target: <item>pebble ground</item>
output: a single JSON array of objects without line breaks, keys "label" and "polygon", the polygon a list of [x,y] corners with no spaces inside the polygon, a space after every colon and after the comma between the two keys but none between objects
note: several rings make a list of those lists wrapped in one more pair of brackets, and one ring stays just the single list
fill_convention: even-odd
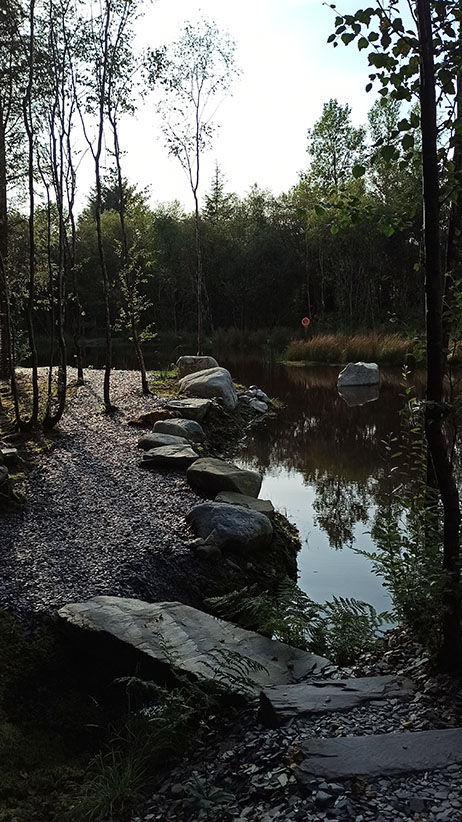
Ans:
[{"label": "pebble ground", "polygon": [[[59,436],[28,476],[28,507],[3,519],[0,535],[0,603],[24,620],[57,610],[62,604],[104,594],[138,597],[153,601],[177,599],[194,605],[195,562],[187,545],[193,536],[183,516],[198,500],[182,473],[141,471],[137,442],[140,431],[127,425],[129,418],[164,404],[160,398],[141,397],[137,372],[114,371],[112,375],[112,402],[120,409],[110,417],[102,411],[102,371],[87,370],[85,386],[79,389],[59,427]],[[166,777],[135,822],[199,822],[206,819],[221,822],[317,822],[323,820],[365,822],[462,822],[462,770],[458,765],[416,775],[333,784],[321,780],[302,790],[295,777],[301,742],[306,738],[410,731],[459,726],[462,713],[460,687],[444,677],[432,678],[423,651],[395,631],[387,638],[387,651],[380,659],[366,660],[354,671],[331,671],[333,677],[395,672],[408,674],[416,683],[416,694],[404,703],[391,699],[348,712],[297,720],[273,731],[261,727],[251,707],[229,722],[221,719],[211,735],[199,740],[185,761]]]},{"label": "pebble ground", "polygon": [[[154,601],[181,599],[184,603],[191,600],[191,581],[194,577],[194,564],[190,550],[184,544],[194,536],[184,520],[184,515],[199,499],[186,482],[184,473],[139,470],[140,452],[137,445],[141,430],[127,425],[129,418],[164,404],[163,399],[141,396],[138,372],[113,371],[111,382],[111,401],[120,409],[111,415],[104,414],[102,405],[103,371],[86,370],[85,382],[71,402],[59,426],[58,435],[50,449],[41,455],[38,464],[28,475],[28,504],[25,511],[2,518],[0,537],[0,603],[25,620],[43,613],[53,613],[63,604],[105,594],[144,598]],[[71,370],[70,379],[76,376]]]}]

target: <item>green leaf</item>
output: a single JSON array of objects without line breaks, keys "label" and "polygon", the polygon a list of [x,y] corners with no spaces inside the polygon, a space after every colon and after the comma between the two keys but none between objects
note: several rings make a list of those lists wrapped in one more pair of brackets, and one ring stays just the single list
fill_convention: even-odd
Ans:
[{"label": "green leaf", "polygon": [[370,82],[366,85],[365,90],[366,92],[370,92],[373,86],[372,82]]},{"label": "green leaf", "polygon": [[318,204],[314,206],[314,210],[317,216],[320,217],[324,216],[325,212],[326,211],[324,207]]},{"label": "green leaf", "polygon": [[405,117],[398,122],[398,130],[401,131],[405,131],[411,129],[411,124]]},{"label": "green leaf", "polygon": [[407,151],[413,148],[414,146],[414,137],[410,134],[405,134],[402,140],[402,146],[405,151]]},{"label": "green leaf", "polygon": [[345,45],[348,45],[351,41],[355,39],[356,35],[353,33],[345,33],[343,34],[342,34],[341,38]]},{"label": "green leaf", "polygon": [[391,225],[385,225],[381,227],[381,230],[385,237],[389,238],[390,237],[394,234],[395,230],[393,226]]},{"label": "green leaf", "polygon": [[361,50],[366,48],[369,46],[369,42],[366,37],[362,36],[358,41],[358,50]]},{"label": "green leaf", "polygon": [[359,164],[353,167],[352,172],[354,178],[357,179],[361,178],[366,172],[366,168]]},{"label": "green leaf", "polygon": [[333,225],[330,228],[330,232],[332,235],[336,235],[339,231],[339,226]]},{"label": "green leaf", "polygon": [[395,146],[387,144],[381,147],[380,152],[381,156],[386,162],[390,162],[391,160],[396,158],[397,152]]}]

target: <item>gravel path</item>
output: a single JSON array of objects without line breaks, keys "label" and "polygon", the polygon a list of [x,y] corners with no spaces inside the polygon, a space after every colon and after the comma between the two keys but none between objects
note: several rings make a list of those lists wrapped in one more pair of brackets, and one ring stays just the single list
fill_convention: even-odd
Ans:
[{"label": "gravel path", "polygon": [[[431,677],[424,651],[396,629],[385,638],[389,649],[378,661],[368,654],[354,669],[331,670],[332,678],[397,672],[411,677],[416,687],[415,693],[406,700],[388,699],[349,711],[296,719],[275,730],[264,729],[258,722],[256,712],[249,708],[216,740],[205,737],[191,752],[189,759],[171,772],[148,803],[143,813],[132,818],[132,822],[200,822],[205,819],[222,822],[368,822],[462,822],[462,767],[452,764],[443,770],[383,778],[347,780],[335,783],[318,778],[309,786],[299,786],[295,775],[303,741],[317,737],[376,735],[393,732],[404,736],[415,731],[459,726],[462,715],[462,696],[459,683],[444,676]],[[209,816],[204,813],[205,801],[197,799],[200,794],[209,798]]]},{"label": "gravel path", "polygon": [[[190,550],[184,545],[193,535],[182,517],[199,499],[187,484],[184,473],[149,471],[139,468],[140,453],[136,446],[141,431],[126,424],[136,414],[164,405],[163,399],[139,395],[139,373],[130,371],[113,371],[111,383],[111,400],[120,409],[111,417],[102,412],[103,371],[86,370],[84,384],[70,404],[59,427],[59,436],[50,450],[42,454],[38,465],[28,476],[28,506],[26,511],[3,518],[0,528],[0,602],[19,617],[28,618],[42,612],[53,613],[64,604],[103,594],[132,596],[153,601],[179,599],[190,603],[191,575],[194,570]],[[70,379],[76,376],[71,368]]]}]

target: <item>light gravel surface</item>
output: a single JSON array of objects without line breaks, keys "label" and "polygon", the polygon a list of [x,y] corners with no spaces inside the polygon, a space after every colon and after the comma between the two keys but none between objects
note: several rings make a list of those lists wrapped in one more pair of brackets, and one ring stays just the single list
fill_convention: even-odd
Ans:
[{"label": "light gravel surface", "polygon": [[[0,603],[25,620],[44,612],[53,613],[64,604],[102,594],[136,597],[153,601],[178,599],[190,603],[196,562],[185,544],[193,536],[183,517],[199,499],[187,483],[184,472],[140,469],[141,453],[136,444],[143,430],[128,426],[128,420],[144,411],[163,406],[167,400],[140,395],[138,372],[113,370],[111,381],[111,400],[119,409],[111,416],[103,412],[103,371],[86,370],[85,385],[77,390],[59,426],[55,443],[40,456],[38,464],[28,476],[28,505],[26,511],[6,516],[0,524]],[[71,368],[70,379],[76,376]]]}]

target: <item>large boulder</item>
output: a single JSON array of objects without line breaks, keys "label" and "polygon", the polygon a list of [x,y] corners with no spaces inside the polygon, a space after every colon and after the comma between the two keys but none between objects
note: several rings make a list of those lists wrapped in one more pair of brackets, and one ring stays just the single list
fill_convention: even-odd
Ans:
[{"label": "large boulder", "polygon": [[137,445],[144,450],[148,450],[165,446],[180,445],[182,446],[189,445],[189,441],[186,437],[157,432],[153,432],[140,438]]},{"label": "large boulder", "polygon": [[261,513],[249,510],[239,506],[230,505],[223,503],[210,502],[197,505],[187,514],[186,519],[198,536],[222,548],[235,548],[246,552],[267,547],[272,540],[273,530],[268,518]]},{"label": "large boulder", "polygon": [[182,437],[191,442],[202,442],[205,438],[205,434],[200,424],[196,421],[185,419],[174,419],[170,420],[160,421],[155,423],[153,429],[154,433],[164,433]]},{"label": "large boulder", "polygon": [[207,495],[214,496],[221,491],[233,491],[253,497],[257,497],[261,488],[262,476],[256,472],[240,468],[217,458],[206,457],[197,460],[188,470],[187,475],[188,481],[194,489]]},{"label": "large boulder", "polygon": [[338,376],[337,382],[337,386],[341,387],[346,386],[353,386],[374,385],[379,383],[379,372],[378,365],[374,363],[356,362],[358,363],[348,363],[346,367],[342,370]]},{"label": "large boulder", "polygon": [[201,422],[211,406],[211,400],[198,398],[190,398],[186,399],[176,399],[170,400],[167,404],[167,409],[181,415],[183,418],[190,419]]},{"label": "large boulder", "polygon": [[263,514],[270,519],[273,519],[275,513],[274,508],[270,500],[259,499],[246,495],[235,492],[227,491],[219,493],[215,498],[215,502],[225,503],[231,505],[238,505],[243,507]]},{"label": "large boulder", "polygon": [[147,451],[143,454],[142,461],[143,465],[149,467],[170,468],[174,470],[187,468],[198,458],[196,452],[188,445],[168,445],[152,449]]},{"label": "large boulder", "polygon": [[180,378],[192,373],[203,370],[217,367],[218,363],[215,358],[208,356],[180,356],[176,364],[178,369]]},{"label": "large boulder", "polygon": [[[321,671],[329,665],[328,660],[229,623],[186,605],[176,602],[147,603],[139,600],[99,595],[85,602],[69,604],[59,610],[59,617],[74,628],[91,632],[95,638],[99,634],[102,653],[114,654],[114,638],[120,642],[120,651],[127,647],[138,652],[141,656],[180,670],[203,681],[211,681],[230,691],[258,695],[265,686],[315,680]],[[111,643],[103,643],[106,635],[113,638]]]},{"label": "large boulder", "polygon": [[180,380],[179,385],[180,393],[189,396],[205,398],[217,398],[221,399],[226,407],[232,410],[236,408],[238,400],[233,384],[230,372],[226,368],[217,367],[193,373]]}]

